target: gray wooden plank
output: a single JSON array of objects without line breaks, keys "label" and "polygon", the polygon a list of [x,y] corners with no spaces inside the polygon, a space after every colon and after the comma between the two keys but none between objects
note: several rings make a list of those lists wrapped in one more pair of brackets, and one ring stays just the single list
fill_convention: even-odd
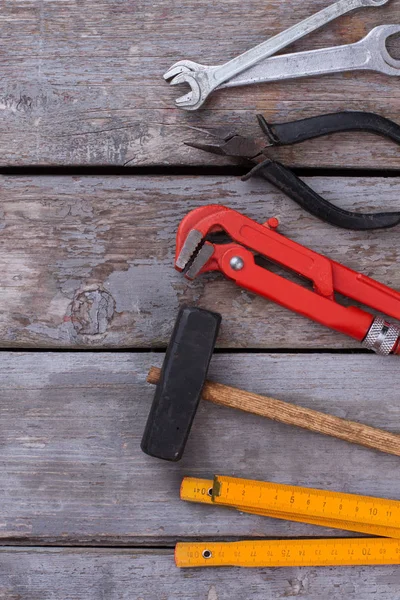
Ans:
[{"label": "gray wooden plank", "polygon": [[[69,545],[168,545],[179,539],[231,539],[245,536],[268,537],[339,535],[337,531],[242,514],[227,509],[184,503],[179,500],[179,488],[183,476],[211,477],[216,473],[391,498],[400,498],[399,458],[370,450],[334,439],[271,422],[263,418],[201,403],[182,462],[168,463],[143,455],[139,446],[155,388],[144,382],[150,364],[161,365],[162,355],[149,353],[4,353],[0,360],[0,442],[2,467],[0,471],[0,538],[4,543]],[[399,431],[398,393],[400,378],[397,356],[386,359],[368,355],[312,354],[228,354],[213,356],[209,378],[392,431]]]},{"label": "gray wooden plank", "polygon": [[272,600],[284,597],[300,597],[306,600],[341,600],[345,598],[352,600],[399,600],[400,571],[397,566],[338,568],[312,568],[189,570],[179,570],[174,567],[172,551],[155,550],[151,551],[135,550],[54,549],[4,548],[0,548],[0,590],[4,598],[11,600],[52,600],[56,598],[67,598],[71,600],[96,600],[100,598],[110,600],[140,599],[153,600],[228,600],[239,598],[246,600]]},{"label": "gray wooden plank", "polygon": [[[210,203],[226,204],[263,223],[269,216],[280,216],[282,234],[395,288],[400,289],[398,228],[370,233],[339,230],[316,220],[265,182],[257,179],[245,183],[234,177],[111,177],[107,178],[79,177],[5,177],[0,178],[1,226],[0,255],[1,286],[0,293],[0,346],[85,347],[155,347],[166,346],[179,305],[190,303],[222,312],[223,324],[219,345],[225,347],[292,348],[358,348],[357,343],[238,288],[218,274],[201,277],[191,284],[173,268],[176,230],[180,221],[189,210]],[[318,178],[306,179],[318,192],[345,208],[370,211],[398,209],[398,180],[394,178]]]},{"label": "gray wooden plank", "polygon": [[[328,5],[328,0],[270,1],[267,6],[263,0],[218,2],[212,5],[206,0],[184,3],[166,0],[149,1],[87,0],[83,3],[37,0],[33,2],[0,0],[2,30],[0,53],[2,84],[0,95],[0,163],[10,165],[44,164],[115,165],[219,164],[226,161],[184,147],[182,142],[193,134],[188,126],[233,124],[251,134],[256,132],[255,113],[261,112],[272,121],[292,120],[338,110],[372,110],[400,122],[399,86],[396,79],[374,73],[344,74],[229,90],[214,95],[205,109],[194,114],[181,111],[173,107],[180,90],[168,87],[161,75],[177,60],[187,57],[210,65],[223,62]],[[400,168],[398,149],[393,144],[365,135],[355,142],[353,135],[345,135],[277,151],[277,156],[293,165],[383,168]],[[293,51],[358,41],[375,25],[399,22],[399,0],[394,0],[386,7],[356,11],[293,46]],[[391,54],[400,57],[400,43],[398,38],[391,43]]]}]

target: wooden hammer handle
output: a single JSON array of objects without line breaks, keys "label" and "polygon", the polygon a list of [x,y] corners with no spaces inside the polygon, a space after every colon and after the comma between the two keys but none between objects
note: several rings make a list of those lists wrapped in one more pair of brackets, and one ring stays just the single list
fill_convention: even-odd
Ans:
[{"label": "wooden hammer handle", "polygon": [[[314,410],[300,407],[290,403],[252,393],[229,386],[207,381],[204,386],[202,393],[202,398],[215,404],[233,408],[265,417],[275,421],[295,426],[341,439],[353,443],[394,455],[400,456],[400,436],[362,424],[319,412]],[[162,370],[153,366],[149,372],[147,381],[152,384],[158,384]]]}]

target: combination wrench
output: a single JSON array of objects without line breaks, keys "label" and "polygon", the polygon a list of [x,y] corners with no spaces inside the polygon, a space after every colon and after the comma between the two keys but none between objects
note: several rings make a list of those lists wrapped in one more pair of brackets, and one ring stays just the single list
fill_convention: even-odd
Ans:
[{"label": "combination wrench", "polygon": [[269,39],[222,65],[216,66],[208,66],[185,60],[177,62],[165,73],[164,78],[171,81],[171,85],[187,83],[192,91],[176,100],[176,106],[188,110],[196,110],[201,107],[210,94],[219,86],[265,59],[275,54],[296,41],[317,30],[335,19],[356,9],[366,7],[377,7],[385,5],[390,0],[338,0],[337,2],[302,21],[281,33]]},{"label": "combination wrench", "polygon": [[344,72],[363,70],[375,71],[391,76],[400,76],[400,60],[396,60],[388,53],[386,45],[387,39],[394,34],[400,34],[400,25],[383,25],[375,28],[364,38],[357,43],[329,48],[283,55],[272,57],[252,67],[242,74],[236,76],[222,84],[219,89],[312,76],[316,76]]}]

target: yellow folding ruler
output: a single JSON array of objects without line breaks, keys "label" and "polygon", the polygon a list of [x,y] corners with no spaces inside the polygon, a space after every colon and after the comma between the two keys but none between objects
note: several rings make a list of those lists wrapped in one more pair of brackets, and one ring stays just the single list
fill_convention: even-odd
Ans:
[{"label": "yellow folding ruler", "polygon": [[400,501],[391,500],[301,487],[220,476],[215,476],[214,481],[194,478],[184,478],[181,488],[181,498],[186,501],[225,506],[253,514],[363,533],[383,537],[377,538],[348,538],[259,541],[178,543],[175,550],[175,560],[178,567],[206,567],[229,566],[256,567],[361,565],[400,564]]}]

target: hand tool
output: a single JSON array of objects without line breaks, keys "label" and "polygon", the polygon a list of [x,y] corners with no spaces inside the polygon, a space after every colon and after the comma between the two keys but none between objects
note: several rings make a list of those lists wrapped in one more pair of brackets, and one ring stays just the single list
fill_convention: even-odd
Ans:
[{"label": "hand tool", "polygon": [[219,314],[192,307],[184,307],[179,311],[175,326],[169,343],[162,370],[152,367],[148,376],[148,382],[157,385],[156,391],[144,433],[141,447],[144,452],[152,456],[166,460],[177,461],[182,457],[201,396],[206,400],[219,405],[233,408],[268,418],[272,420],[334,437],[373,449],[400,456],[400,436],[359,423],[350,421],[268,397],[259,395],[206,380],[209,364],[216,341],[221,319]]},{"label": "hand tool", "polygon": [[266,566],[306,566],[371,564],[400,564],[400,505],[399,501],[280,484],[273,482],[262,482],[229,477],[215,476],[214,481],[192,478],[184,478],[181,488],[181,498],[187,501],[214,504],[264,516],[388,537],[393,539],[316,539],[263,541],[178,543],[175,552],[176,565],[180,567],[225,566],[241,566],[245,567]]},{"label": "hand tool", "polygon": [[259,125],[264,135],[262,138],[250,138],[239,135],[230,128],[195,129],[214,138],[211,142],[202,143],[196,142],[185,142],[189,146],[219,155],[245,159],[257,164],[242,180],[246,180],[255,175],[263,177],[314,216],[337,227],[356,230],[369,230],[392,227],[400,223],[400,212],[387,212],[372,214],[358,213],[344,210],[325,200],[289,169],[282,164],[268,157],[269,148],[295,144],[338,132],[361,131],[373,133],[388,138],[400,145],[400,126],[388,119],[373,113],[363,112],[338,112],[286,123],[269,124],[262,115],[257,115]]},{"label": "hand tool", "polygon": [[[202,399],[217,405],[232,408],[267,418],[271,420],[337,438],[352,443],[390,454],[400,456],[400,436],[395,434],[360,423],[341,418],[314,410],[297,406],[291,403],[260,395],[211,381],[207,381],[205,372],[201,394]],[[179,407],[182,429],[188,431],[184,424],[185,420],[191,426],[198,406],[190,403],[192,397],[190,385],[186,384],[185,388],[177,392],[178,399],[169,396],[158,389],[155,402],[161,403],[165,410],[161,414],[162,423],[164,415],[174,411]],[[176,424],[172,421],[163,424],[164,437],[159,438],[157,458],[164,458],[173,455],[182,456],[187,439],[187,434],[179,447],[179,452],[171,450],[170,440],[173,440],[172,446],[176,449],[177,442],[174,437]],[[147,380],[150,384],[158,385],[161,379],[161,370],[153,366],[149,372]],[[192,372],[197,370],[197,366],[188,364],[186,371],[181,370],[180,377],[189,381],[192,376]],[[150,423],[157,429],[157,415],[152,414],[149,419]],[[179,354],[174,360],[174,370],[181,369]],[[168,382],[164,376],[162,385],[166,388]],[[170,368],[168,359],[166,369]]]},{"label": "hand tool", "polygon": [[355,71],[373,71],[392,76],[400,76],[400,61],[392,57],[389,53],[386,46],[387,40],[393,35],[400,33],[400,25],[383,25],[375,28],[365,37],[361,40],[352,44],[275,56],[256,64],[251,68],[227,81],[217,88],[218,89],[250,85],[292,79]]},{"label": "hand tool", "polygon": [[181,542],[176,545],[175,552],[175,565],[180,568],[211,567],[233,567],[262,568],[285,567],[352,566],[393,565],[400,565],[400,540],[383,538],[334,538],[332,539],[283,540],[227,542]]},{"label": "hand tool", "polygon": [[273,37],[222,65],[209,67],[190,61],[184,60],[174,64],[164,75],[165,80],[172,79],[171,84],[176,85],[183,83],[188,83],[192,91],[176,100],[177,106],[189,110],[196,110],[203,104],[212,91],[225,82],[261,61],[268,58],[294,42],[317,30],[337,18],[356,9],[364,7],[376,7],[385,5],[389,0],[340,0],[283,32]]},{"label": "hand tool", "polygon": [[[209,505],[217,504],[243,512],[278,519],[349,531],[383,537],[400,538],[400,527],[398,520],[393,523],[393,516],[400,504],[398,501],[389,500],[331,491],[292,486],[271,482],[262,482],[216,476],[214,480],[185,477],[182,482],[180,492],[180,498],[184,501]],[[228,491],[229,499],[226,504],[222,498],[213,499],[214,482],[217,489],[220,481],[229,482]],[[380,512],[391,513],[391,524],[376,524],[371,516],[374,511],[379,512],[375,503],[379,502]],[[242,503],[240,494],[247,496],[246,502]],[[258,498],[253,497],[257,490]],[[279,497],[281,504],[276,506]]]},{"label": "hand tool", "polygon": [[[400,293],[360,273],[354,271],[337,262],[327,258],[277,233],[278,220],[274,218],[262,225],[227,207],[210,204],[191,211],[180,223],[177,234],[175,267],[179,271],[184,271],[187,278],[192,280],[201,273],[219,271],[240,286],[336,331],[343,333],[361,342],[364,347],[384,356],[400,353],[400,327],[355,306],[344,306],[336,300],[335,293],[344,296],[396,319],[400,320]],[[312,291],[269,270],[271,262],[291,271],[312,283]]]}]

